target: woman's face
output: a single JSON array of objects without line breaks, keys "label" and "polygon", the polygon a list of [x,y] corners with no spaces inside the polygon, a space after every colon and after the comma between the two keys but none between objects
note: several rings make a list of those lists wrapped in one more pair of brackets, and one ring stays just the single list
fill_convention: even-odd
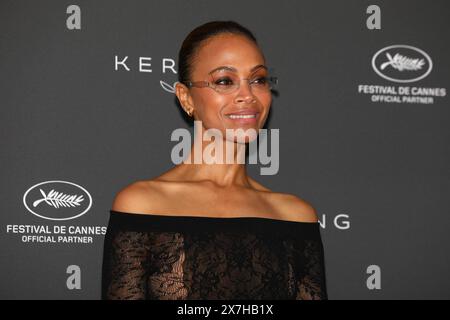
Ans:
[{"label": "woman's face", "polygon": [[[226,129],[255,129],[257,134],[264,125],[271,105],[272,97],[270,90],[264,90],[257,80],[251,85],[245,80],[241,80],[239,88],[235,91],[230,93],[220,93],[211,88],[205,87],[201,88],[191,87],[187,92],[187,103],[193,112],[194,120],[201,120],[204,129],[216,128],[220,130],[226,140]],[[191,82],[206,81],[221,85],[229,84],[231,80],[246,79],[255,80],[268,75],[263,55],[257,45],[243,36],[230,34],[222,34],[210,38],[198,51],[193,63]],[[246,137],[245,142],[253,140],[256,136]],[[248,114],[242,119],[242,113]]]}]

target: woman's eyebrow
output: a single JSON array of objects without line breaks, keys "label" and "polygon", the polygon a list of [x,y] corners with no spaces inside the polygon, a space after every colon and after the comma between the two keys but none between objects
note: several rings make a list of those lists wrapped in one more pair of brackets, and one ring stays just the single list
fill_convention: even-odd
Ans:
[{"label": "woman's eyebrow", "polygon": [[[217,71],[221,70],[225,70],[235,72],[237,72],[237,69],[233,67],[227,66],[220,66],[210,71],[208,74],[211,74]],[[265,65],[261,65],[261,64],[253,67],[250,71],[251,72],[255,71],[256,69],[263,68],[267,70],[267,67]]]}]

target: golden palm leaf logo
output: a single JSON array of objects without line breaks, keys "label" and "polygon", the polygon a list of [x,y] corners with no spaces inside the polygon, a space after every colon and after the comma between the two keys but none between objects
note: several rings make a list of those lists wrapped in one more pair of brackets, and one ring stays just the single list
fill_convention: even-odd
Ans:
[{"label": "golden palm leaf logo", "polygon": [[380,69],[383,70],[389,65],[390,65],[394,68],[400,71],[407,70],[413,71],[420,70],[425,63],[425,60],[416,58],[417,59],[410,58],[406,56],[396,53],[393,57],[387,52],[386,51],[386,56],[388,59],[388,61],[381,64]]},{"label": "golden palm leaf logo", "polygon": [[40,188],[40,191],[43,197],[43,198],[37,200],[33,202],[33,207],[37,207],[41,202],[44,202],[51,206],[56,208],[63,207],[73,207],[80,206],[81,202],[84,200],[82,195],[79,196],[75,195],[64,194],[63,192],[58,192],[53,189],[47,194]]}]

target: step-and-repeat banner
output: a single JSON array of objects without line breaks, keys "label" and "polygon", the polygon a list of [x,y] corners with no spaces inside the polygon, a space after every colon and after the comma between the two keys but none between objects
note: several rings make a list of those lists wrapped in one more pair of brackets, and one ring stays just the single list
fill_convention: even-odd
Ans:
[{"label": "step-and-repeat banner", "polygon": [[212,20],[233,20],[250,29],[255,35],[268,63],[279,80],[267,125],[268,129],[278,129],[279,148],[266,163],[247,164],[251,176],[274,191],[292,193],[312,204],[318,213],[325,252],[328,295],[330,299],[450,299],[450,201],[450,125],[450,100],[448,96],[450,85],[449,2],[445,1],[406,0],[402,1],[149,1],[31,1],[1,0],[0,5],[0,128],[1,134],[0,299],[100,299],[103,242],[114,195],[132,181],[150,179],[174,166],[171,155],[176,142],[171,138],[174,131],[182,127],[192,132],[193,126],[177,103],[173,88],[177,78],[177,56],[183,39],[195,27]]}]

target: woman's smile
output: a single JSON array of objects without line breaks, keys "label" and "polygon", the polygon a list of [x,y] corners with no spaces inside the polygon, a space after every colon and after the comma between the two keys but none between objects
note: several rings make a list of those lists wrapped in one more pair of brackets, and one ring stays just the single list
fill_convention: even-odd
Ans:
[{"label": "woman's smile", "polygon": [[248,108],[238,111],[232,112],[225,114],[225,117],[229,120],[233,121],[234,122],[246,124],[250,123],[252,124],[256,124],[259,117],[260,112],[257,109],[253,108]]},{"label": "woman's smile", "polygon": [[257,123],[257,120],[259,113],[254,113],[250,114],[230,114],[225,116],[230,120],[234,122],[242,123],[246,124],[247,123]]}]

